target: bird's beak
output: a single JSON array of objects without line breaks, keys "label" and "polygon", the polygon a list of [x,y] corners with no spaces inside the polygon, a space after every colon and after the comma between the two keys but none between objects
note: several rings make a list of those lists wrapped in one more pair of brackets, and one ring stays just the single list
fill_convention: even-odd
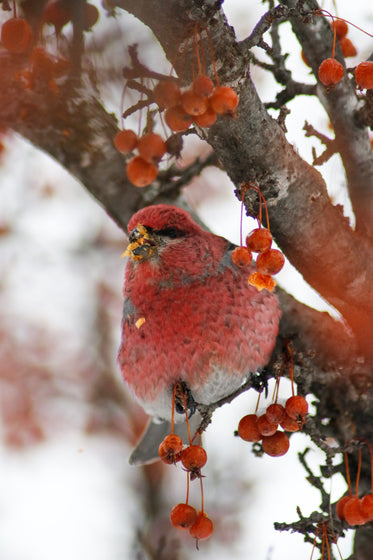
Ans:
[{"label": "bird's beak", "polygon": [[125,251],[120,257],[129,257],[136,261],[150,258],[155,252],[157,247],[157,243],[150,231],[146,227],[139,223],[129,234],[129,239],[130,243]]}]

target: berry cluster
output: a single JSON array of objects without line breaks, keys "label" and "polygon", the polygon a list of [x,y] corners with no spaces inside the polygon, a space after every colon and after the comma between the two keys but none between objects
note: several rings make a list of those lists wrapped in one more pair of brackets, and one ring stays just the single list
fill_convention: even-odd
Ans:
[{"label": "berry cluster", "polygon": [[[264,414],[259,416],[255,413],[244,416],[239,423],[237,432],[239,437],[245,441],[252,442],[261,442],[263,450],[265,453],[273,457],[285,455],[289,448],[289,438],[285,432],[294,432],[299,430],[303,427],[308,410],[308,404],[305,398],[300,395],[294,395],[288,398],[284,406],[276,402],[269,405]],[[278,430],[279,426],[285,431]]]},{"label": "berry cluster", "polygon": [[[172,510],[170,516],[171,522],[174,527],[181,529],[188,529],[191,536],[196,539],[197,546],[198,548],[198,541],[210,537],[213,531],[213,523],[204,511],[203,490],[201,469],[204,467],[207,461],[207,454],[204,448],[200,445],[193,444],[194,439],[198,433],[198,431],[192,439],[188,419],[185,394],[181,386],[177,383],[174,389],[173,397],[172,420],[171,422],[172,428],[171,434],[167,435],[161,443],[158,450],[160,459],[167,464],[175,464],[180,462],[187,474],[187,491],[185,503],[179,503]],[[176,397],[181,397],[184,403],[189,439],[189,445],[185,446],[181,438],[177,435],[173,433],[173,417]],[[194,507],[188,504],[189,494],[189,483],[195,479],[199,479],[201,490],[201,508],[198,512]]]},{"label": "berry cluster", "polygon": [[361,464],[362,451],[360,446],[358,451],[359,453],[358,467],[356,479],[355,495],[352,494],[351,483],[348,462],[348,456],[346,452],[344,453],[346,470],[346,476],[348,484],[348,495],[341,498],[336,505],[336,509],[337,517],[351,526],[362,525],[373,520],[373,459],[372,450],[370,444],[365,441],[370,454],[371,466],[371,480],[372,486],[371,493],[363,496],[359,498],[358,493]]},{"label": "berry cluster", "polygon": [[139,155],[134,155],[127,163],[126,168],[126,173],[129,180],[132,184],[138,187],[144,187],[153,182],[157,175],[158,171],[158,165],[167,150],[166,144],[160,135],[153,132],[144,133],[139,139],[136,133],[129,129],[125,129],[118,132],[114,138],[114,144],[117,150],[125,155],[131,153],[136,149]]},{"label": "berry cluster", "polygon": [[[261,205],[258,222],[260,226],[247,235],[246,240],[246,246],[242,246],[242,238],[241,241],[241,246],[235,248],[232,253],[232,262],[237,266],[242,268],[250,265],[252,261],[252,253],[258,253],[256,260],[256,272],[251,273],[248,279],[248,283],[254,286],[259,290],[266,289],[272,292],[277,282],[271,277],[278,273],[283,268],[285,261],[284,255],[277,249],[272,248],[273,237],[269,229],[262,227],[261,222]],[[263,202],[266,210],[267,218],[267,224],[269,224],[268,213],[265,200],[258,186],[247,183],[243,188],[253,188],[258,192],[261,203]]]}]

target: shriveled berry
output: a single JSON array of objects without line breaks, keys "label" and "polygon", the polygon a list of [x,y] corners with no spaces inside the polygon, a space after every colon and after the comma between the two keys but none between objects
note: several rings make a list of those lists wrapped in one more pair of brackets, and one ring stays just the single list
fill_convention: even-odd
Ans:
[{"label": "shriveled berry", "polygon": [[249,266],[252,260],[252,255],[250,251],[245,247],[236,247],[232,252],[231,259],[232,257],[232,262],[237,266],[241,268],[248,266]]},{"label": "shriveled berry", "polygon": [[257,422],[258,418],[256,414],[250,414],[243,417],[240,421],[238,427],[238,436],[245,441],[252,442],[257,442],[261,440],[262,436],[258,428]]},{"label": "shriveled berry", "polygon": [[257,258],[256,263],[257,268],[258,272],[262,274],[273,275],[278,273],[283,267],[285,262],[285,258],[281,251],[274,249],[269,249],[268,251],[260,253]]},{"label": "shriveled berry", "polygon": [[257,422],[258,429],[262,436],[271,436],[277,431],[278,425],[277,423],[273,423],[269,421],[265,413],[264,415],[259,416]]},{"label": "shriveled berry", "polygon": [[25,19],[16,17],[18,18],[12,18],[4,22],[1,28],[1,42],[8,51],[15,54],[23,53],[30,47],[33,39],[33,32],[31,26]]},{"label": "shriveled berry", "polygon": [[196,522],[197,518],[197,512],[194,507],[184,503],[180,503],[173,508],[170,515],[171,522],[173,526],[178,528],[185,529],[189,528]]},{"label": "shriveled berry", "polygon": [[172,464],[180,460],[181,456],[181,452],[183,447],[183,443],[181,438],[175,434],[169,434],[164,438],[159,447],[158,452],[160,457],[162,461],[168,464]]},{"label": "shriveled berry", "polygon": [[284,418],[286,414],[285,407],[284,409],[283,405],[277,403],[273,403],[267,407],[265,414],[268,420],[273,423],[280,423]]},{"label": "shriveled berry", "polygon": [[200,469],[206,464],[207,460],[207,454],[203,447],[198,445],[190,445],[183,450],[181,454],[181,461],[184,467],[189,471],[196,472]]},{"label": "shriveled berry", "polygon": [[138,140],[136,133],[133,131],[128,129],[126,130],[122,130],[117,133],[114,138],[114,145],[117,150],[122,153],[130,153],[136,148]]},{"label": "shriveled berry", "polygon": [[201,540],[210,537],[212,533],[214,528],[213,523],[210,519],[205,513],[200,511],[194,524],[190,527],[189,532],[192,537]]},{"label": "shriveled berry", "polygon": [[354,496],[349,498],[346,502],[344,506],[343,512],[346,522],[350,525],[363,525],[367,520],[364,515],[361,508],[362,508],[361,500],[356,496]]},{"label": "shriveled berry", "polygon": [[138,141],[137,147],[139,154],[142,158],[150,163],[156,163],[160,161],[160,160],[166,152],[166,144],[160,135],[151,132],[142,136]]},{"label": "shriveled berry", "polygon": [[237,93],[230,87],[220,86],[216,87],[210,98],[210,104],[213,110],[218,114],[233,114],[238,105],[239,99]]},{"label": "shriveled berry", "polygon": [[326,58],[320,65],[318,71],[318,76],[321,83],[327,87],[332,86],[336,84],[342,80],[344,73],[344,68],[340,62],[333,58]]},{"label": "shriveled berry", "polygon": [[260,253],[268,251],[270,249],[272,242],[272,235],[268,229],[260,227],[255,229],[247,235],[246,240],[246,245],[248,249],[254,252],[258,252]]},{"label": "shriveled berry", "polygon": [[208,101],[206,97],[202,97],[201,95],[197,95],[194,91],[189,89],[183,92],[181,96],[181,105],[185,112],[192,116],[202,115],[208,108]]},{"label": "shriveled berry", "polygon": [[213,81],[209,77],[204,74],[200,74],[202,75],[197,76],[193,81],[192,87],[195,94],[199,96],[205,97],[209,97],[213,92],[215,87]]},{"label": "shriveled berry", "polygon": [[357,85],[360,89],[369,89],[373,88],[373,61],[366,61],[359,63],[355,70],[355,78]]},{"label": "shriveled berry", "polygon": [[369,521],[373,520],[373,493],[366,495],[362,498],[361,503],[361,510],[365,518]]},{"label": "shriveled berry", "polygon": [[331,25],[333,30],[335,30],[337,38],[340,40],[346,36],[348,32],[348,26],[347,24],[344,20],[336,19],[334,20],[333,20]]},{"label": "shriveled berry", "polygon": [[344,520],[345,518],[344,513],[344,509],[345,505],[347,502],[351,497],[350,495],[346,495],[348,496],[343,496],[343,497],[339,499],[336,505],[336,513],[338,517],[340,520]]},{"label": "shriveled berry", "polygon": [[288,398],[285,405],[285,409],[288,416],[296,421],[300,419],[304,419],[304,418],[308,412],[308,404],[306,400],[303,396],[299,395],[295,395]]},{"label": "shriveled berry", "polygon": [[256,287],[259,292],[263,289],[266,289],[271,292],[273,291],[276,285],[276,281],[269,275],[263,274],[258,272],[254,272],[249,276],[248,280],[248,284]]},{"label": "shriveled berry", "polygon": [[173,80],[165,81],[160,81],[155,87],[153,91],[153,96],[154,100],[158,105],[160,109],[167,109],[175,106],[180,102],[181,94],[180,88],[178,84]]},{"label": "shriveled berry", "polygon": [[214,110],[210,107],[208,107],[207,110],[203,114],[195,116],[193,120],[196,125],[205,128],[212,126],[216,122],[217,118],[217,116]]},{"label": "shriveled berry", "polygon": [[191,124],[192,124],[193,120],[192,116],[185,112],[185,111],[180,105],[176,105],[167,109],[165,113],[165,119],[166,123],[173,131],[178,132],[184,131],[188,129]]},{"label": "shriveled berry", "polygon": [[268,455],[275,457],[284,455],[288,450],[290,445],[288,436],[282,431],[277,431],[272,435],[268,436],[264,436],[262,440],[262,447],[264,452]]},{"label": "shriveled berry", "polygon": [[155,179],[157,175],[158,171],[157,166],[144,160],[141,156],[136,156],[127,163],[126,170],[127,177],[130,182],[134,185],[138,187],[144,187],[152,183]]},{"label": "shriveled berry", "polygon": [[345,58],[349,57],[353,57],[357,55],[357,50],[355,46],[352,42],[348,37],[343,37],[339,42],[342,53]]}]

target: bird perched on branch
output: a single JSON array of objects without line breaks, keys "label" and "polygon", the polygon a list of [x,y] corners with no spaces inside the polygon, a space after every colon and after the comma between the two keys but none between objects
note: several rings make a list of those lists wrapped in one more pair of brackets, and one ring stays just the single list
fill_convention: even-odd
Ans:
[{"label": "bird perched on branch", "polygon": [[[276,295],[265,290],[260,291],[246,282],[251,268],[240,268],[233,264],[231,256],[235,246],[225,239],[202,229],[185,210],[162,204],[143,208],[132,216],[128,226],[130,244],[125,253],[128,258],[125,271],[122,337],[118,359],[122,375],[145,410],[152,418],[143,438],[129,460],[134,464],[143,464],[156,458],[159,443],[170,430],[173,388],[177,382],[181,382],[189,395],[188,406],[190,416],[194,411],[194,403],[209,405],[231,394],[240,387],[249,375],[267,364],[275,344],[281,312]],[[175,422],[185,422],[185,414],[176,415]]]}]

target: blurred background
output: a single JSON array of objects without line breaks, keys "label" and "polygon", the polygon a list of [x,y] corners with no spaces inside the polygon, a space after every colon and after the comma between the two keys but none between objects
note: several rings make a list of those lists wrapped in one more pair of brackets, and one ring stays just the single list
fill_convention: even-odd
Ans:
[{"label": "blurred background", "polygon": [[[56,162],[10,131],[2,132],[0,142],[0,560],[82,560],[158,559],[223,558],[266,560],[296,560],[310,558],[312,547],[298,535],[275,532],[273,521],[296,521],[298,505],[304,515],[317,510],[321,495],[305,481],[305,471],[296,458],[298,451],[310,446],[309,465],[317,472],[325,457],[301,434],[293,435],[289,453],[282,458],[254,457],[251,446],[232,436],[240,418],[255,409],[256,395],[249,392],[217,411],[204,439],[209,458],[204,473],[206,511],[215,523],[215,533],[209,542],[201,542],[199,554],[192,540],[170,526],[169,511],[185,497],[185,473],[180,469],[157,464],[139,469],[128,465],[128,456],[147,419],[123,384],[116,362],[120,333],[124,263],[120,257],[128,240],[90,195]],[[96,28],[87,38],[86,67],[92,66],[98,75],[102,99],[108,110],[120,116],[122,82],[121,69],[128,61],[127,46],[138,42],[140,59],[154,70],[169,72],[169,67],[149,30],[123,11],[108,21],[99,1],[95,3],[102,13]],[[204,221],[215,232],[238,244],[240,232],[240,206],[234,196],[232,186],[223,172],[209,168],[185,190],[185,197]],[[305,114],[315,129],[330,135],[327,118],[316,100],[302,97],[288,104],[291,112],[286,121],[288,138],[307,161],[312,162],[312,148],[322,149],[316,138],[305,138],[303,128]],[[266,9],[260,2],[225,0],[224,10],[239,39],[246,37]],[[343,205],[345,214],[353,222],[340,161],[336,155],[321,168],[333,201]],[[304,282],[288,263],[278,277],[279,284],[310,305],[334,313]],[[287,23],[282,26],[283,49],[289,53],[288,64],[297,80],[314,83],[307,67],[301,62],[299,46]],[[373,11],[364,0],[339,1],[337,14],[373,32]],[[273,99],[279,86],[262,69],[252,68],[253,79],[264,102]],[[350,26],[349,36],[359,51],[357,57],[349,62],[351,66],[371,54],[372,39]],[[179,165],[185,165],[209,147],[189,136]],[[334,502],[346,489],[337,475],[329,487]],[[351,554],[351,534],[339,543],[344,558]],[[243,223],[244,235],[254,226],[246,217]],[[289,396],[289,385],[284,381],[281,387],[284,397]],[[335,14],[331,1],[323,6]],[[198,499],[198,488],[192,490],[192,499]],[[67,42],[71,28],[63,30]]]}]

